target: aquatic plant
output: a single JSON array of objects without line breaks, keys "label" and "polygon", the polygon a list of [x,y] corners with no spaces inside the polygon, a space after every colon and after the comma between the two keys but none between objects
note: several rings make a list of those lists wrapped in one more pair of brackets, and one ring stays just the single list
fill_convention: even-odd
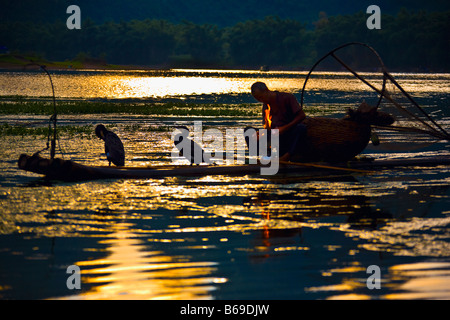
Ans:
[{"label": "aquatic plant", "polygon": [[[48,136],[48,127],[44,125],[45,126],[35,126],[31,127],[24,124],[11,125],[7,123],[2,123],[0,126],[0,136],[41,136],[45,138]],[[79,135],[86,135],[93,136],[93,130],[92,126],[88,125],[81,126],[77,125],[68,125],[64,126],[59,126],[58,129],[59,133],[70,136]]]},{"label": "aquatic plant", "polygon": [[[210,103],[200,104],[181,102],[127,102],[107,101],[69,100],[57,102],[57,108],[58,114],[130,114],[164,116],[172,115],[181,116],[217,116],[250,117],[260,115],[260,106],[256,104],[218,104]],[[50,99],[30,100],[23,97],[3,97],[0,101],[0,114],[23,114],[46,115],[52,114],[52,105]]]}]

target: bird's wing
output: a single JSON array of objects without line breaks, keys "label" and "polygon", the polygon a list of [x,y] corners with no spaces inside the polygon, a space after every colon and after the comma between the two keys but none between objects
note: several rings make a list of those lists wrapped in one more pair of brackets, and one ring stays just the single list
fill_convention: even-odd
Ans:
[{"label": "bird's wing", "polygon": [[112,132],[108,132],[105,136],[105,149],[108,148],[109,152],[109,157],[113,163],[122,163],[124,162],[125,154],[124,148],[122,142],[118,136],[114,133]]}]

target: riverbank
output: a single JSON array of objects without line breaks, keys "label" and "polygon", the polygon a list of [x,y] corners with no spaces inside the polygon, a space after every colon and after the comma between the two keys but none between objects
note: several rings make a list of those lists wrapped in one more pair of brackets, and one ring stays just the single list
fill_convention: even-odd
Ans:
[{"label": "riverbank", "polygon": [[88,58],[77,60],[78,59],[62,61],[49,61],[40,57],[27,55],[15,54],[0,54],[0,69],[13,70],[21,70],[27,68],[33,68],[33,65],[45,65],[48,70],[68,70],[72,69],[77,70],[89,69],[102,70],[155,70],[155,68],[147,66],[127,65],[120,65],[110,64],[101,59],[92,58]]},{"label": "riverbank", "polygon": [[[146,71],[182,69],[203,70],[207,69],[212,70],[235,70],[242,71],[242,70],[259,72],[262,74],[273,72],[309,72],[310,66],[306,65],[295,67],[271,66],[263,65],[259,68],[249,68],[248,66],[222,65],[193,66],[189,63],[185,64],[175,63],[172,65],[125,65],[111,64],[100,58],[89,58],[83,57],[79,59],[60,61],[50,61],[38,56],[15,54],[0,54],[0,70],[31,70],[36,67],[43,65],[49,70],[95,70],[102,71],[127,70]],[[424,74],[447,74],[450,72],[443,70],[436,70],[418,67],[406,69],[402,68],[395,68],[389,67],[390,73],[401,73],[405,74],[409,73]],[[341,72],[346,70],[342,68],[322,68],[318,66],[315,71],[330,72]],[[378,71],[372,67],[366,70],[359,71],[371,72]]]}]

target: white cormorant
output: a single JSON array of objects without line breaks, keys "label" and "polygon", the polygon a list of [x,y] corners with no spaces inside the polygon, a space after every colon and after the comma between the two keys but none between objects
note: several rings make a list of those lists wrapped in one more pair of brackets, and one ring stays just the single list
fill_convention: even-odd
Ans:
[{"label": "white cormorant", "polygon": [[[178,126],[175,128],[180,129],[181,133],[176,134],[174,138],[174,144],[176,148],[180,151],[180,155],[187,159],[191,165],[195,163],[195,164],[200,165],[198,164],[204,163],[211,164],[210,156],[204,151],[202,147],[191,139],[188,138],[189,133],[189,129],[184,126]],[[201,154],[201,158],[196,160],[195,154]]]}]

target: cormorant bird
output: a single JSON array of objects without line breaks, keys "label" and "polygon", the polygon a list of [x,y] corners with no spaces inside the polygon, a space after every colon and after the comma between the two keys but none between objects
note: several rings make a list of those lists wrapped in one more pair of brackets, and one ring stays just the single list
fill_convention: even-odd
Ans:
[{"label": "cormorant bird", "polygon": [[110,166],[112,161],[112,163],[117,166],[124,166],[125,162],[125,153],[123,145],[120,139],[114,132],[107,130],[105,126],[101,124],[96,126],[95,131],[96,135],[105,142],[105,153]]},{"label": "cormorant bird", "polygon": [[[207,154],[205,152],[199,144],[188,138],[189,133],[189,129],[184,126],[178,126],[174,127],[182,132],[175,135],[174,140],[174,144],[176,148],[180,151],[180,155],[184,157],[189,161],[191,165],[195,164],[200,165],[198,164],[204,163],[211,164],[210,156]],[[195,154],[201,154],[201,159],[195,159]],[[188,148],[189,152],[185,149]]]}]

